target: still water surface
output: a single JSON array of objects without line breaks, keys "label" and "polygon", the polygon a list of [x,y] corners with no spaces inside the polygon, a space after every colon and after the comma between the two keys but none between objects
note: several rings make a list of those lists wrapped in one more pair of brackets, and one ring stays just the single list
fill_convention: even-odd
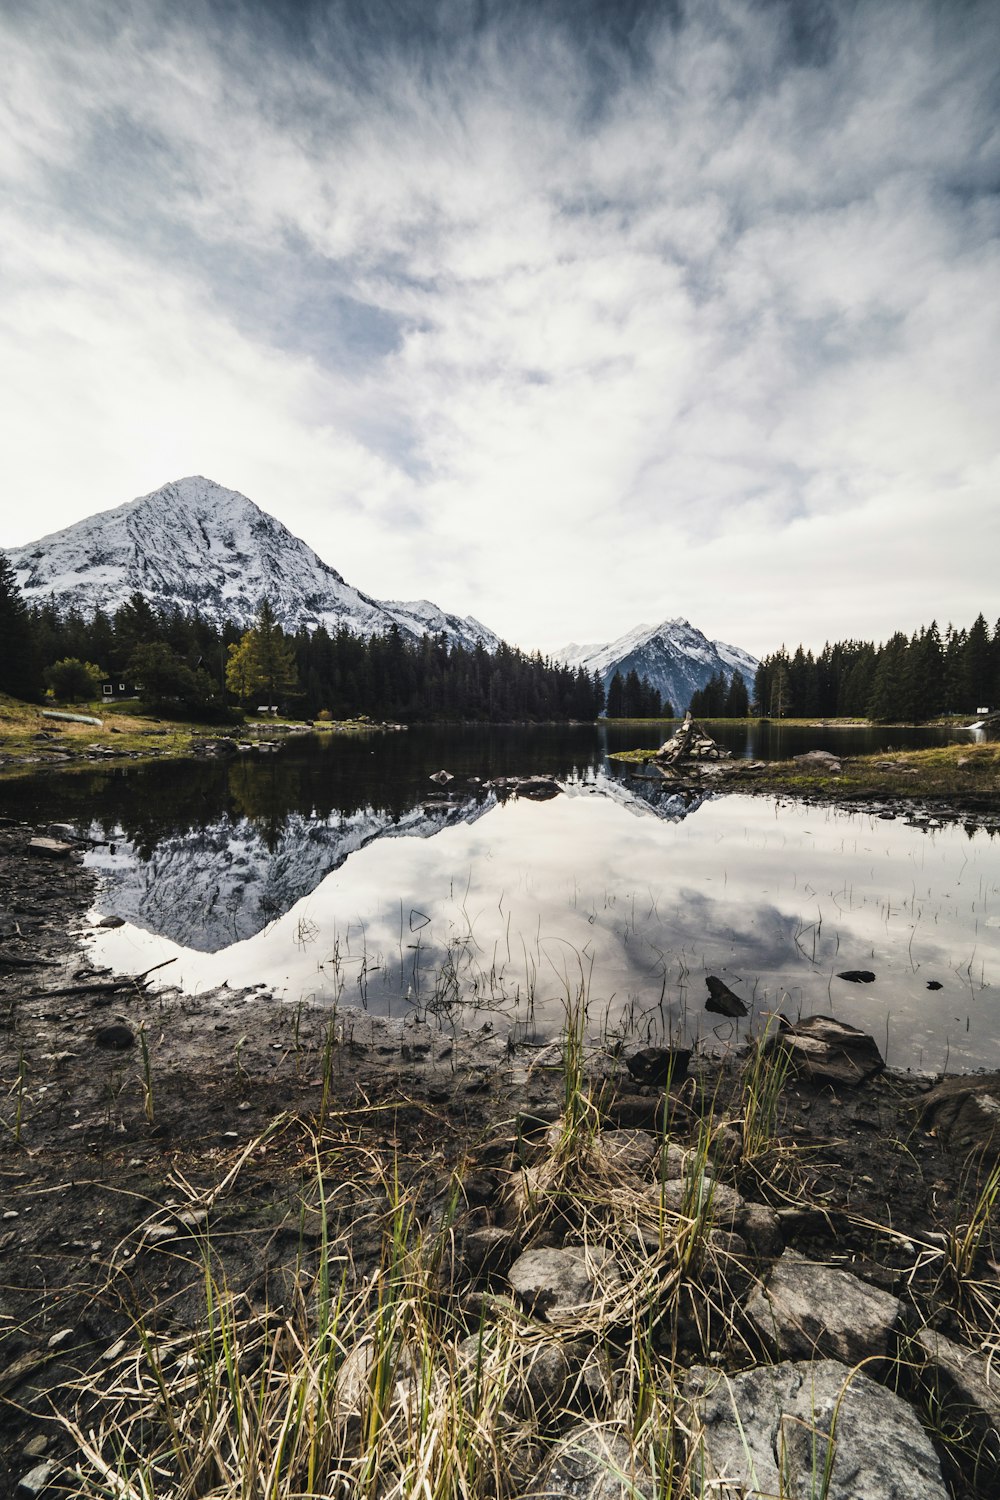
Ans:
[{"label": "still water surface", "polygon": [[[591,1032],[625,1032],[643,1039],[687,1038],[720,1050],[779,1008],[788,1016],[828,1012],[873,1032],[894,1066],[922,1068],[1000,1066],[1000,839],[982,830],[733,795],[686,803],[658,784],[637,780],[606,760],[608,746],[643,743],[636,731],[579,727],[471,729],[296,741],[276,756],[248,756],[227,764],[174,764],[44,778],[0,790],[0,802],[23,816],[71,821],[96,841],[86,860],[103,878],[95,916],[118,914],[127,925],[90,936],[93,959],[129,973],[172,957],[162,981],[192,991],[222,983],[264,986],[282,1001],[364,1006],[383,1015],[418,1009],[447,1023],[492,1024],[543,1037],[558,1031],[566,1004],[584,996]],[[797,753],[800,748],[891,749],[901,744],[900,731],[834,731],[834,740],[783,730],[780,748],[753,743],[753,753]],[[741,1029],[704,1011],[706,973],[721,974],[752,1008]],[[559,778],[564,794],[543,804],[507,797],[488,781],[533,771]],[[872,969],[876,982],[857,986],[837,977],[845,969]],[[455,776],[443,791],[428,776],[441,766]],[[641,731],[654,747],[661,731]]]}]

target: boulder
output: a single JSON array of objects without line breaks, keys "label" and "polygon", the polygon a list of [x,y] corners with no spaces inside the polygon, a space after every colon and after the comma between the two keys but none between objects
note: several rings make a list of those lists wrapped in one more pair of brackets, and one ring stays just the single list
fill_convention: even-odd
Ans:
[{"label": "boulder", "polygon": [[1000,1492],[1000,1372],[983,1354],[960,1345],[930,1329],[923,1329],[908,1346],[918,1366],[918,1378],[934,1420],[947,1435],[975,1453],[975,1465],[979,1480],[993,1487],[990,1492]]},{"label": "boulder", "polygon": [[633,1080],[640,1085],[666,1087],[678,1085],[686,1078],[691,1055],[691,1049],[671,1049],[656,1047],[648,1047],[633,1053],[625,1059],[627,1069]]},{"label": "boulder", "polygon": [[793,757],[794,763],[819,770],[826,770],[833,774],[839,774],[842,768],[840,758],[831,752],[823,750],[813,750]]},{"label": "boulder", "polygon": [[765,1286],[760,1286],[747,1304],[746,1312],[764,1343],[785,1358],[805,1358],[821,1355],[854,1365],[871,1356],[887,1357],[902,1314],[902,1304],[893,1296],[848,1273],[810,1260],[788,1248],[776,1263]]},{"label": "boulder", "polygon": [[683,1388],[694,1430],[689,1440],[694,1492],[721,1496],[738,1495],[745,1500],[780,1496],[790,1500],[944,1500],[948,1497],[935,1450],[911,1408],[897,1395],[835,1360],[788,1362],[731,1375],[699,1366],[690,1371]]},{"label": "boulder", "polygon": [[963,1152],[985,1152],[992,1156],[1000,1156],[1000,1072],[985,1074],[960,1075],[948,1078],[925,1094],[920,1103],[921,1121],[925,1128],[933,1128],[950,1148]]},{"label": "boulder", "polygon": [[648,1177],[661,1146],[653,1132],[637,1129],[621,1128],[601,1131],[594,1137],[592,1150],[594,1163],[599,1169],[631,1173],[639,1177]]},{"label": "boulder", "polygon": [[657,1491],[653,1479],[621,1428],[583,1423],[572,1429],[559,1443],[544,1466],[538,1472],[520,1500],[652,1500]]},{"label": "boulder", "polygon": [[33,855],[49,858],[67,858],[73,851],[73,845],[63,840],[45,837],[35,837],[28,842],[28,852]]},{"label": "boulder", "polygon": [[777,1214],[766,1205],[746,1201],[735,1189],[717,1181],[706,1173],[694,1182],[686,1177],[665,1181],[662,1186],[649,1191],[647,1198],[674,1212],[693,1214],[704,1207],[713,1224],[736,1233],[756,1256],[768,1258],[780,1254],[784,1242]]},{"label": "boulder", "polygon": [[610,1249],[602,1245],[531,1249],[519,1256],[510,1269],[509,1279],[516,1296],[526,1311],[554,1323],[569,1323],[596,1307],[621,1281],[620,1269]]},{"label": "boulder", "polygon": [[782,1049],[788,1052],[792,1066],[806,1079],[855,1086],[880,1073],[885,1067],[884,1061],[872,1037],[859,1029],[828,1016],[817,1015],[806,1018],[770,1038],[764,1045],[767,1051]]}]

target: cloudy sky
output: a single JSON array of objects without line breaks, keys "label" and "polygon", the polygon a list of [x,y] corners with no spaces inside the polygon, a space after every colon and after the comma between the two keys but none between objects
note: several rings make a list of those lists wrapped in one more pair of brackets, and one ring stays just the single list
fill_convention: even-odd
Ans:
[{"label": "cloudy sky", "polygon": [[789,645],[1000,613],[1000,3],[906,0],[315,0],[147,4],[140,0],[0,0],[0,544],[12,546],[195,472],[242,491],[286,523],[357,586],[380,597],[430,597],[528,647],[610,639],[638,622],[685,614],[708,634],[759,652]]}]

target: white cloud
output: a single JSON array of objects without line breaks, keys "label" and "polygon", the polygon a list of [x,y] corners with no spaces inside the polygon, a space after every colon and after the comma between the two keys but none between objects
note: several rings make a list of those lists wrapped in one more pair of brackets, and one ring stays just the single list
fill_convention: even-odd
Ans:
[{"label": "white cloud", "polygon": [[[224,42],[184,12],[145,10],[116,32],[113,11],[78,10],[75,30],[8,28],[11,120],[0,151],[13,279],[0,324],[6,343],[0,389],[15,434],[0,456],[4,488],[28,502],[2,538],[12,544],[190,471],[205,472],[271,508],[359,586],[386,596],[431,595],[528,645],[613,637],[639,620],[686,612],[709,633],[761,651],[791,640],[912,628],[926,618],[999,613],[993,501],[1000,422],[992,373],[1000,321],[996,113],[990,92],[997,13],[987,6],[944,12],[922,4],[837,6],[839,37],[828,60],[795,66],[788,53],[784,9],[721,0],[692,9],[683,27],[654,29],[644,68],[606,53],[604,72],[538,9],[433,56],[370,44],[363,71],[345,46],[283,54],[235,24]],[[347,352],[334,326],[303,355],[302,330],[267,316],[305,260],[326,266],[330,285],[397,325],[396,347]],[[245,286],[219,269],[250,255],[263,270]],[[110,141],[121,156],[123,190],[106,173]]]}]

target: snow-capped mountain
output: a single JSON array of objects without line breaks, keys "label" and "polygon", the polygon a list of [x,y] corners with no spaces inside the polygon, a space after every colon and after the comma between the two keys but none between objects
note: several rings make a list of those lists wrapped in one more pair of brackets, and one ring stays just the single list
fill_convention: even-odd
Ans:
[{"label": "snow-capped mountain", "polygon": [[98,606],[111,613],[138,590],[156,607],[180,606],[185,612],[197,609],[216,624],[228,618],[243,626],[252,622],[263,596],[269,598],[279,622],[286,630],[323,625],[332,632],[343,626],[364,636],[397,625],[410,638],[443,631],[453,640],[472,647],[478,639],[492,652],[500,644],[497,636],[480,622],[448,613],[428,601],[381,602],[357,590],[284,525],[241,494],[194,475],[9,552],[8,556],[26,600],[40,602],[54,596],[58,604],[90,613]]},{"label": "snow-capped mountain", "polygon": [[613,642],[603,645],[580,645],[573,643],[554,653],[555,658],[573,667],[583,666],[589,673],[598,672],[606,687],[617,670],[624,677],[631,669],[654,686],[676,711],[684,711],[693,693],[705,686],[713,675],[723,670],[729,678],[735,670],[741,672],[752,692],[758,660],[742,649],[722,642],[713,642],[685,619],[678,618],[655,625],[639,625]]}]

